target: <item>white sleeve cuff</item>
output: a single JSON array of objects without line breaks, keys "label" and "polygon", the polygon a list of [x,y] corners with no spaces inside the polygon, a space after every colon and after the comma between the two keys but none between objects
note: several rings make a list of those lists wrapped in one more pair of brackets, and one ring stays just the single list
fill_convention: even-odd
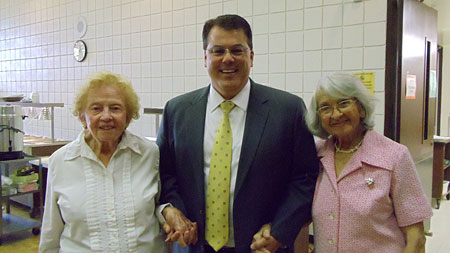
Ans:
[{"label": "white sleeve cuff", "polygon": [[164,216],[163,217],[162,212],[167,206],[171,206],[173,205],[169,203],[165,203],[167,204],[164,204],[157,206],[155,213],[158,220],[161,226],[166,222]]}]

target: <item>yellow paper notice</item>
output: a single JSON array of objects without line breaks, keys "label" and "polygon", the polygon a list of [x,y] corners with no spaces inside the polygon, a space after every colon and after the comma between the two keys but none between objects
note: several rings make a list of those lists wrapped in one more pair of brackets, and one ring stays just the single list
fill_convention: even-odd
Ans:
[{"label": "yellow paper notice", "polygon": [[375,78],[375,73],[373,72],[357,72],[353,73],[355,75],[359,78],[369,91],[372,94],[374,94]]}]

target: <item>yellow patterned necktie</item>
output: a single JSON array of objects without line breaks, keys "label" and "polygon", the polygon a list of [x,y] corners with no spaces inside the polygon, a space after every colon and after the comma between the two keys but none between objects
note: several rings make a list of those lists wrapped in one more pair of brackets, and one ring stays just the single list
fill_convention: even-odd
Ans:
[{"label": "yellow patterned necktie", "polygon": [[231,168],[232,144],[232,133],[229,118],[229,112],[234,108],[235,104],[231,101],[223,101],[220,106],[223,112],[222,120],[217,130],[212,150],[206,197],[206,239],[211,247],[217,251],[223,247],[229,240],[229,204]]}]

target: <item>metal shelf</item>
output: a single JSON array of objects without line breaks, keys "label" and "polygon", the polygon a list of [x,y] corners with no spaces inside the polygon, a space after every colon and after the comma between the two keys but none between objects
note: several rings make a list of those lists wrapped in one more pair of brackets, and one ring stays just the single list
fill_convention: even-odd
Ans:
[{"label": "metal shelf", "polygon": [[[1,211],[2,215],[0,217],[0,245],[1,243],[1,238],[3,235],[21,231],[31,229],[33,234],[38,234],[40,230],[41,222],[36,221],[11,214],[10,205],[10,198],[12,197],[24,195],[29,194],[34,194],[39,193],[40,195],[38,214],[42,218],[43,203],[42,172],[42,163],[40,157],[32,156],[26,156],[21,159],[12,160],[0,161],[0,175],[9,176],[10,172],[13,172],[19,168],[24,165],[32,165],[32,161],[38,161],[39,166],[39,186],[38,190],[36,190],[25,192],[20,192],[13,194],[0,195],[0,211],[5,203],[6,214]],[[0,177],[0,190],[2,187],[2,181]]]},{"label": "metal shelf", "polygon": [[15,105],[25,107],[37,107],[41,108],[46,107],[64,107],[64,103],[31,103],[13,102],[0,102],[0,105]]},{"label": "metal shelf", "polygon": [[41,224],[40,222],[35,221],[11,214],[2,214],[2,234],[8,234],[26,230],[36,228],[40,228]]},{"label": "metal shelf", "polygon": [[144,110],[143,114],[150,114],[155,115],[155,133],[156,131],[155,137],[157,136],[160,125],[160,115],[162,115],[164,108],[162,107],[155,107],[153,108],[144,108]]},{"label": "metal shelf", "polygon": [[53,143],[55,141],[54,134],[54,108],[57,107],[64,107],[64,103],[31,103],[13,102],[0,102],[0,105],[12,105],[24,107],[29,107],[46,108],[50,108],[51,112],[50,111],[51,123],[51,137]]},{"label": "metal shelf", "polygon": [[33,193],[37,193],[41,190],[38,189],[38,190],[29,191],[25,192],[18,192],[14,194],[1,195],[1,197],[5,198],[9,198],[19,196],[28,194]]},{"label": "metal shelf", "polygon": [[[39,160],[39,164],[41,159],[42,158],[35,156],[25,155],[25,157],[20,159],[6,160],[0,160],[0,165],[5,164],[9,164],[20,163],[32,161],[37,160]],[[0,168],[1,170],[1,166]]]}]

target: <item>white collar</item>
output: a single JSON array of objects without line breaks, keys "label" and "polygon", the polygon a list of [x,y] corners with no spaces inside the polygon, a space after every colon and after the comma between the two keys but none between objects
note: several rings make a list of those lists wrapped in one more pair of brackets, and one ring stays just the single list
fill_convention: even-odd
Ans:
[{"label": "white collar", "polygon": [[[85,141],[84,135],[84,131],[82,131],[75,140],[71,143],[67,144],[66,154],[65,155],[64,160],[71,160],[79,156],[90,156],[92,152],[91,148],[88,145]],[[117,147],[118,150],[130,148],[134,152],[142,156],[142,152],[137,141],[134,139],[137,137],[125,130],[122,136],[122,138]]]},{"label": "white collar", "polygon": [[[249,78],[247,82],[245,85],[239,93],[230,100],[239,108],[245,112],[247,109],[249,100],[250,92],[250,80]],[[225,101],[225,100],[213,87],[211,83],[210,88],[210,90],[208,98],[208,102],[211,106],[210,109],[211,109],[209,113],[213,112],[214,110],[218,108],[223,101]]]}]

